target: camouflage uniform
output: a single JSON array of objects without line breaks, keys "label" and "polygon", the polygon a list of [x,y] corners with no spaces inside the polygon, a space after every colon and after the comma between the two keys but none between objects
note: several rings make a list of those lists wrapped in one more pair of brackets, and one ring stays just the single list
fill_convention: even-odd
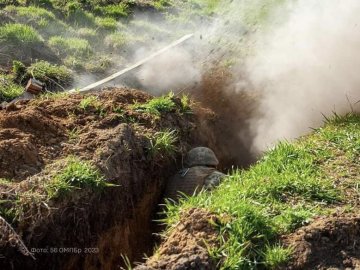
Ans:
[{"label": "camouflage uniform", "polygon": [[203,188],[207,190],[210,190],[219,185],[221,181],[226,175],[216,170],[216,167],[219,163],[214,153],[211,149],[204,147],[197,147],[188,152],[185,159],[185,164],[187,168],[181,170],[168,182],[165,193],[165,198],[170,198],[176,200],[179,196],[179,194],[193,195],[194,193],[199,191]]}]

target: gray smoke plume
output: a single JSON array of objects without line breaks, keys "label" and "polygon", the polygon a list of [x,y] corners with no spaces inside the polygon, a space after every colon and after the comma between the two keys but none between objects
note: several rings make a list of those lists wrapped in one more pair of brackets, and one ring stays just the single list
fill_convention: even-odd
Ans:
[{"label": "gray smoke plume", "polygon": [[273,25],[267,28],[266,33],[262,32],[257,38],[253,56],[248,58],[246,66],[250,81],[255,88],[261,92],[261,99],[259,109],[259,116],[250,120],[250,128],[254,137],[253,148],[255,152],[264,150],[280,140],[296,138],[311,131],[311,128],[318,128],[324,121],[324,115],[331,116],[334,112],[342,114],[352,111],[360,112],[360,104],[355,102],[360,101],[360,16],[360,1],[356,0],[341,1],[337,0],[320,1],[314,0],[302,0],[285,7],[275,14],[282,14],[280,23],[274,15]]}]

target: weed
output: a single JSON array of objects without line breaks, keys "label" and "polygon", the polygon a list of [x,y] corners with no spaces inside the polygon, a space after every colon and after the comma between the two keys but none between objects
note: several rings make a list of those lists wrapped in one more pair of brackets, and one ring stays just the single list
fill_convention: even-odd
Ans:
[{"label": "weed", "polygon": [[173,111],[175,109],[176,105],[172,99],[173,99],[173,93],[164,96],[151,99],[151,100],[144,104],[135,104],[133,105],[134,109],[141,112],[142,111],[147,112],[151,114],[157,115],[161,115],[161,113],[165,113]]},{"label": "weed", "polygon": [[171,6],[171,1],[167,0],[156,0],[152,2],[152,5],[158,10],[162,10],[167,9],[165,8]]},{"label": "weed", "polygon": [[43,93],[36,97],[32,102],[37,102],[47,100],[53,100],[67,98],[69,95],[69,93],[64,91],[65,92],[47,92]]},{"label": "weed", "polygon": [[77,30],[77,34],[80,38],[85,39],[95,39],[97,35],[97,31],[93,29],[89,28],[81,28]]},{"label": "weed", "polygon": [[100,12],[106,16],[108,16],[113,17],[118,19],[124,17],[128,17],[130,13],[129,5],[126,3],[122,2],[118,4],[108,5],[104,7],[96,7],[95,10],[96,11]]},{"label": "weed", "polygon": [[267,246],[265,252],[264,251],[265,265],[270,269],[276,269],[281,265],[287,262],[288,261],[290,257],[292,252],[291,249],[282,247],[281,245],[276,245],[274,246]]},{"label": "weed", "polygon": [[64,66],[54,65],[46,61],[38,61],[27,68],[27,76],[35,78],[47,84],[47,86],[51,88],[56,88],[50,85],[55,84],[60,87],[69,85],[73,82],[72,74],[70,70]]},{"label": "weed", "polygon": [[108,17],[103,18],[101,17],[96,17],[95,22],[96,26],[100,28],[101,29],[111,31],[115,31],[117,28],[117,22],[114,18]]},{"label": "weed", "polygon": [[100,108],[102,105],[97,96],[89,96],[81,100],[80,105],[79,103],[79,108],[83,110],[86,110],[92,107],[93,108],[97,109],[96,110],[100,109]]},{"label": "weed", "polygon": [[73,129],[68,131],[68,135],[69,141],[73,141],[72,142],[78,139],[79,137],[80,131],[76,128]]},{"label": "weed", "polygon": [[56,198],[65,195],[71,191],[75,189],[90,188],[96,190],[101,190],[105,187],[110,185],[105,181],[105,179],[96,168],[89,163],[81,160],[75,157],[68,157],[66,161],[65,167],[58,172],[46,187],[47,194],[49,198]]},{"label": "weed", "polygon": [[175,130],[165,130],[167,131],[160,132],[156,132],[152,138],[150,140],[151,147],[149,149],[149,154],[152,156],[160,155],[167,156],[172,156],[175,154],[176,150],[177,149],[175,144],[178,140],[177,134]]},{"label": "weed", "polygon": [[185,95],[182,95],[181,100],[181,112],[187,114],[193,113],[192,112],[192,111],[191,107],[192,103],[188,95],[187,94],[183,94]]},{"label": "weed", "polygon": [[121,256],[125,265],[126,269],[127,270],[131,270],[133,269],[130,259],[129,260],[128,256],[121,254]]},{"label": "weed", "polygon": [[107,36],[106,35],[105,41],[105,45],[113,49],[119,49],[123,47],[129,43],[129,39],[126,33],[114,33]]},{"label": "weed", "polygon": [[21,82],[25,76],[26,74],[26,67],[22,62],[14,60],[13,63],[12,67],[12,71],[15,77],[15,80],[19,82]]},{"label": "weed", "polygon": [[91,73],[104,73],[110,66],[111,68],[112,63],[110,58],[105,56],[99,56],[101,57],[96,57],[89,61],[86,61],[84,65],[85,70]]},{"label": "weed", "polygon": [[16,23],[12,24],[13,23],[9,23],[2,26],[0,28],[0,42],[4,42],[18,45],[27,46],[33,45],[42,42],[42,39],[39,34],[35,29],[30,26]]},{"label": "weed", "polygon": [[4,75],[0,74],[0,102],[6,101],[10,101],[19,96],[24,92],[24,88],[20,85],[16,84],[13,80],[11,76],[7,75]]},{"label": "weed", "polygon": [[55,50],[55,52],[59,55],[66,55],[70,54],[71,55],[85,57],[90,55],[91,53],[91,47],[89,43],[86,39],[76,38],[66,38],[59,36],[54,36],[49,39],[49,44],[51,48]]}]

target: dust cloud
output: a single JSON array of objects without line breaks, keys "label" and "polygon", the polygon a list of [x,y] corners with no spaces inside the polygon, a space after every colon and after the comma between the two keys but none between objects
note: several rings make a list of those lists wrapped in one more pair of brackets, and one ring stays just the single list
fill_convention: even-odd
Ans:
[{"label": "dust cloud", "polygon": [[190,52],[182,48],[174,48],[169,51],[159,56],[155,59],[151,61],[151,63],[143,66],[137,74],[137,78],[143,86],[147,88],[149,92],[156,95],[167,92],[171,90],[176,89],[200,82],[201,78],[201,72],[194,62],[194,60]]},{"label": "dust cloud", "polygon": [[[360,112],[360,84],[360,19],[358,15],[360,11],[360,2],[356,0],[341,1],[337,0],[320,1],[310,0],[303,0],[288,5],[274,13],[273,25],[267,28],[266,33],[257,36],[253,55],[246,60],[246,68],[249,80],[256,90],[260,91],[261,97],[257,116],[249,120],[250,129],[253,136],[253,153],[265,150],[280,140],[290,140],[305,134],[322,125],[325,116],[330,116],[334,113],[343,114],[353,111]],[[281,22],[276,18],[281,14]]]}]

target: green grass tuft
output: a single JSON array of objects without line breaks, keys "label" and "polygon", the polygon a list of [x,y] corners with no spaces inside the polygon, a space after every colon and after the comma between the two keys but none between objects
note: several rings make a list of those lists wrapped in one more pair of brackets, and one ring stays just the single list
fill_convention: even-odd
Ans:
[{"label": "green grass tuft", "polygon": [[162,115],[160,114],[165,113],[173,111],[176,107],[176,105],[172,99],[173,99],[173,94],[171,93],[169,94],[164,96],[151,99],[151,100],[144,104],[134,104],[134,108],[138,111],[142,111],[147,112],[151,114],[158,115]]},{"label": "green grass tuft", "polygon": [[4,101],[8,102],[21,95],[24,91],[24,87],[15,83],[12,78],[12,77],[8,75],[4,75],[0,74],[0,103]]},{"label": "green grass tuft", "polygon": [[273,246],[267,246],[265,252],[264,251],[265,265],[266,265],[268,269],[276,269],[281,265],[285,263],[289,260],[290,257],[292,252],[291,249],[282,247],[281,245]]},{"label": "green grass tuft", "polygon": [[89,43],[86,39],[78,38],[66,38],[59,36],[54,36],[49,39],[49,44],[52,49],[59,55],[72,55],[76,56],[85,57],[89,56],[91,53],[91,47]]},{"label": "green grass tuft", "polygon": [[77,189],[90,188],[94,190],[101,190],[105,187],[110,185],[105,181],[105,179],[96,168],[89,163],[81,160],[75,157],[69,157],[66,161],[66,166],[57,173],[54,177],[51,182],[47,184],[46,188],[47,194],[49,198],[56,198],[68,194],[68,193]]},{"label": "green grass tuft", "polygon": [[113,17],[119,19],[119,18],[128,17],[130,14],[129,4],[122,2],[118,4],[108,5],[104,7],[99,7],[99,6],[95,8],[95,11],[101,12],[103,15]]},{"label": "green grass tuft", "polygon": [[9,23],[2,26],[0,28],[0,42],[4,42],[13,44],[26,46],[31,45],[33,45],[41,42],[42,40],[41,36],[39,34],[35,29],[30,26],[16,23]]},{"label": "green grass tuft", "polygon": [[46,61],[38,61],[27,68],[27,76],[35,78],[45,83],[50,88],[61,88],[69,85],[72,83],[73,79],[71,70],[70,70],[64,66],[54,65]]},{"label": "green grass tuft", "polygon": [[178,140],[177,134],[175,130],[165,130],[167,131],[160,132],[156,132],[150,140],[150,144],[149,153],[152,157],[159,155],[166,156],[173,156],[175,153],[177,149],[176,147],[176,143]]},{"label": "green grass tuft", "polygon": [[116,19],[109,17],[103,17],[105,18],[100,17],[96,17],[95,22],[96,26],[103,30],[114,31],[117,29],[117,23]]}]

